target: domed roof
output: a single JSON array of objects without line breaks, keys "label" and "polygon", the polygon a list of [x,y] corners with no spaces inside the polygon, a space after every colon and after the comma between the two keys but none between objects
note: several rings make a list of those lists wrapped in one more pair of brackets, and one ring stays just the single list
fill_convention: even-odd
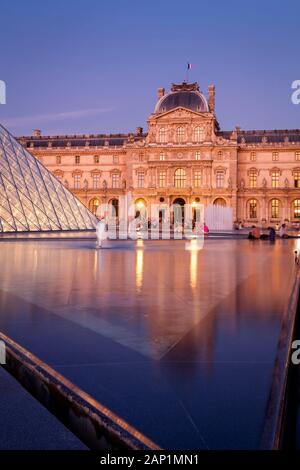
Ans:
[{"label": "domed roof", "polygon": [[189,84],[185,82],[179,85],[173,84],[170,92],[160,98],[155,108],[155,113],[161,113],[169,111],[178,107],[182,107],[193,111],[200,112],[208,112],[209,110],[207,102],[203,94],[199,91],[199,87],[197,83]]}]

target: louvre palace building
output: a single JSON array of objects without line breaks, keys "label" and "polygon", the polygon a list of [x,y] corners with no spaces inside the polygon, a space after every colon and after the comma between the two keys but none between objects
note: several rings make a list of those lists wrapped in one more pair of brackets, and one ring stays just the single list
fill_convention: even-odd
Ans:
[{"label": "louvre palace building", "polygon": [[152,203],[170,206],[175,203],[207,206],[211,204],[232,207],[232,223],[240,222],[247,226],[256,225],[265,226],[286,223],[292,225],[300,220],[300,130],[243,130],[238,127],[224,131],[220,129],[215,111],[215,86],[209,85],[207,95],[201,92],[197,83],[173,84],[168,92],[159,87],[157,94],[157,101],[148,119],[146,132],[139,126],[135,132],[126,134],[72,135],[46,136],[39,130],[35,130],[32,136],[18,137],[19,142],[65,185],[94,214],[101,203],[110,203],[118,213],[120,197],[130,192],[137,207],[149,207]]}]

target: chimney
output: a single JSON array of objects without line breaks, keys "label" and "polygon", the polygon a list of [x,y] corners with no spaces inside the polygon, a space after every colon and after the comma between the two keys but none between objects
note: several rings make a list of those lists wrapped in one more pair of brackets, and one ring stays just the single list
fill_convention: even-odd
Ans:
[{"label": "chimney", "polygon": [[159,99],[163,97],[165,93],[165,89],[163,88],[158,88],[157,93],[158,100]]},{"label": "chimney", "polygon": [[37,129],[33,130],[33,136],[36,137],[40,137],[41,135],[41,130],[40,129]]},{"label": "chimney", "polygon": [[215,112],[215,86],[213,85],[209,85],[208,88],[208,101],[209,111],[213,113]]},{"label": "chimney", "polygon": [[141,127],[137,127],[136,130],[136,135],[141,136],[143,132],[143,128]]}]

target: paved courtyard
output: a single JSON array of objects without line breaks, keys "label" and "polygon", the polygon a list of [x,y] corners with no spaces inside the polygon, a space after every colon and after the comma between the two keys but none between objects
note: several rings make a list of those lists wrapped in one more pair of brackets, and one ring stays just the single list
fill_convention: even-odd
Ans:
[{"label": "paved courtyard", "polygon": [[195,241],[107,241],[104,249],[96,250],[92,240],[32,240],[0,241],[0,329],[63,374],[163,447],[170,448],[218,449],[255,448],[259,446],[283,313],[288,297],[294,271],[293,252],[299,242],[295,240],[278,241],[273,245],[267,241],[229,240],[207,240],[202,250],[198,250]]}]

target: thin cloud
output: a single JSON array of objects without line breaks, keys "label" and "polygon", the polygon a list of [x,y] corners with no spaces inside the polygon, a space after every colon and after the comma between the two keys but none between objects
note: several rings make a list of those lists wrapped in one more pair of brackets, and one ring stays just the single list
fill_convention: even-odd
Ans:
[{"label": "thin cloud", "polygon": [[41,124],[54,122],[68,120],[74,120],[79,119],[85,117],[89,117],[98,115],[104,113],[109,112],[115,109],[114,107],[109,107],[105,108],[93,108],[62,112],[36,115],[28,116],[23,116],[8,118],[1,119],[1,121],[5,126],[19,128],[17,127],[30,126],[40,126]]}]

